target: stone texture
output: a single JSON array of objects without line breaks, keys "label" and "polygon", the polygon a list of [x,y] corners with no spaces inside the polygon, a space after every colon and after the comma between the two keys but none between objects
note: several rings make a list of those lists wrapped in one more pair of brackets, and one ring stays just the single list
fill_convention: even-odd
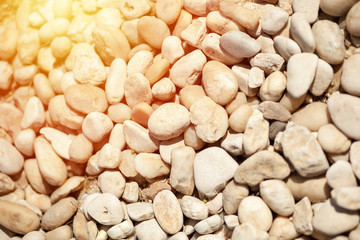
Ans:
[{"label": "stone texture", "polygon": [[303,126],[307,128],[311,131],[318,131],[321,126],[331,123],[331,119],[329,114],[327,105],[324,103],[317,101],[308,104],[300,109],[293,113],[292,117],[292,121],[297,125],[299,125]]},{"label": "stone texture", "polygon": [[291,117],[291,113],[282,105],[280,103],[269,101],[264,101],[259,104],[258,109],[262,112],[265,119],[274,120],[276,120],[284,122],[288,121]]},{"label": "stone texture", "polygon": [[249,35],[241,31],[229,31],[221,36],[220,39],[220,46],[226,50],[227,52],[235,57],[240,58],[246,58],[254,56],[257,53],[261,50],[261,47],[257,41],[249,36]]},{"label": "stone texture", "polygon": [[289,14],[285,11],[280,8],[276,7],[271,7],[265,14],[262,19],[261,23],[261,27],[264,32],[270,35],[273,35],[277,33],[284,27],[288,20],[289,16]]},{"label": "stone texture", "polygon": [[360,96],[360,88],[358,82],[359,84],[360,78],[360,70],[358,67],[360,63],[360,54],[356,54],[351,56],[344,62],[343,67],[341,78],[341,85],[344,89],[347,92],[352,95],[359,96]]},{"label": "stone texture", "polygon": [[323,60],[319,58],[317,68],[314,80],[309,89],[312,94],[316,96],[320,96],[324,93],[331,83],[332,79],[333,79],[334,71],[331,65]]},{"label": "stone texture", "polygon": [[313,215],[311,203],[308,197],[303,197],[299,202],[295,204],[293,216],[293,221],[295,229],[300,233],[306,235],[310,235],[313,231],[312,221]]},{"label": "stone texture", "polygon": [[349,33],[353,36],[359,37],[360,35],[360,28],[359,23],[360,13],[359,15],[360,9],[360,5],[359,3],[355,3],[351,8],[349,12],[347,13],[346,18],[346,28]]},{"label": "stone texture", "polygon": [[320,5],[320,0],[293,0],[292,2],[292,6],[294,10],[294,12],[298,12],[304,14],[306,18],[310,24],[314,23],[318,18],[318,13]]},{"label": "stone texture", "polygon": [[354,186],[350,186],[352,187],[341,187],[340,189],[336,189],[331,192],[332,198],[335,199],[336,204],[340,207],[349,210],[359,210],[360,208],[360,187]]},{"label": "stone texture", "polygon": [[339,130],[332,124],[326,124],[319,128],[318,132],[317,139],[324,151],[331,153],[343,153],[349,150],[351,143],[351,141]]},{"label": "stone texture", "polygon": [[249,223],[244,223],[234,228],[231,238],[233,240],[239,240],[243,239],[252,240],[267,240],[269,237],[268,233],[255,227],[253,224]]},{"label": "stone texture", "polygon": [[311,53],[315,51],[316,44],[314,36],[309,23],[304,14],[300,13],[294,13],[292,16],[290,22],[291,20],[290,30],[292,38],[298,43],[303,52],[307,52]]},{"label": "stone texture", "polygon": [[285,61],[279,54],[271,53],[259,53],[252,58],[250,60],[251,67],[257,67],[263,70],[264,71],[266,75],[268,75],[275,71],[280,70],[281,70]]},{"label": "stone texture", "polygon": [[287,37],[279,35],[274,38],[274,43],[275,47],[281,56],[287,61],[289,60],[291,56],[302,52],[298,44],[293,40]]},{"label": "stone texture", "polygon": [[198,220],[202,220],[208,217],[209,211],[207,205],[198,198],[186,195],[181,199],[180,204],[183,214],[187,217],[191,219]]}]

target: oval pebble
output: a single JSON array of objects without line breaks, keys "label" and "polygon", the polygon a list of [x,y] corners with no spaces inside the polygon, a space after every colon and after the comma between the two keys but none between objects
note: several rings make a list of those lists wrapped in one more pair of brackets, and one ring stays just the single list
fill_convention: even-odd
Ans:
[{"label": "oval pebble", "polygon": [[358,2],[352,6],[349,12],[347,13],[346,18],[346,28],[349,33],[353,36],[359,37],[360,35],[360,26],[359,22],[360,16],[360,3]]},{"label": "oval pebble", "polygon": [[105,225],[113,225],[121,223],[125,215],[124,210],[119,199],[114,195],[110,193],[105,193],[97,196],[88,204],[87,211],[90,216],[99,223]]},{"label": "oval pebble", "polygon": [[359,96],[360,96],[360,87],[358,83],[360,82],[360,68],[358,67],[360,64],[360,54],[356,54],[351,56],[346,60],[345,61],[343,65],[341,79],[341,85],[344,89],[347,92],[352,95]]},{"label": "oval pebble", "polygon": [[316,44],[313,33],[311,29],[311,27],[304,14],[300,13],[294,13],[291,18],[290,31],[292,37],[299,45],[303,52],[307,52],[311,53],[315,51]]},{"label": "oval pebble", "polygon": [[257,53],[261,50],[261,46],[260,45],[256,40],[252,38],[247,34],[241,31],[232,30],[224,34],[220,37],[220,46],[226,50],[229,53],[235,57],[240,58],[246,58],[254,56]]},{"label": "oval pebble", "polygon": [[192,196],[185,195],[182,199],[181,198],[180,204],[182,211],[186,217],[196,220],[202,220],[208,217],[209,211],[207,206],[204,202],[197,198]]},{"label": "oval pebble", "polygon": [[24,162],[24,158],[18,150],[10,143],[4,139],[0,138],[0,171],[4,173],[9,175],[13,175],[19,172],[20,172],[23,167]]}]

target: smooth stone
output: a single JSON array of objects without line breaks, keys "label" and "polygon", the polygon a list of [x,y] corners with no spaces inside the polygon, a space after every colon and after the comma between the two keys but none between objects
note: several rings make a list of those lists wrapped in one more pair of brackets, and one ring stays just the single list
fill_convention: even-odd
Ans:
[{"label": "smooth stone", "polygon": [[296,14],[298,12],[303,14],[307,17],[306,18],[310,24],[314,23],[318,18],[318,14],[320,6],[320,1],[322,0],[293,0],[292,2],[292,6]]},{"label": "smooth stone", "polygon": [[325,61],[319,58],[316,73],[313,82],[310,87],[310,92],[315,96],[321,96],[326,90],[330,85],[332,81],[334,75],[334,71],[331,65]]},{"label": "smooth stone", "polygon": [[295,204],[293,215],[293,223],[296,230],[298,232],[305,235],[310,235],[313,231],[312,221],[313,215],[312,206],[310,201],[308,197],[303,197],[299,202]]},{"label": "smooth stone", "polygon": [[353,172],[352,167],[350,163],[346,161],[338,161],[333,164],[329,168],[326,173],[326,177],[327,183],[331,188],[336,189],[340,189],[344,187],[358,186],[357,185],[357,183],[356,178]]},{"label": "smooth stone", "polygon": [[166,175],[170,173],[170,166],[164,162],[161,158],[160,154],[152,153],[140,153],[134,158],[135,164],[135,168],[138,173],[142,176],[150,179]]},{"label": "smooth stone", "polygon": [[240,58],[246,58],[251,57],[258,53],[261,49],[260,45],[256,40],[252,38],[247,34],[241,31],[232,30],[224,34],[220,37],[220,46],[227,51],[227,52],[235,57]]},{"label": "smooth stone", "polygon": [[87,209],[88,214],[96,221],[101,224],[106,225],[112,225],[119,224],[123,220],[125,215],[124,210],[119,199],[114,195],[110,193],[104,193],[97,196],[92,200],[90,201],[88,206]]},{"label": "smooth stone", "polygon": [[242,200],[249,195],[249,189],[247,185],[243,184],[239,184],[237,183],[233,180],[231,180],[226,186],[224,190],[222,195],[223,207],[226,214],[234,214],[237,212],[238,208],[239,205]]},{"label": "smooth stone", "polygon": [[360,187],[356,186],[353,186],[349,187],[342,187],[339,189],[334,190],[331,192],[332,198],[334,198],[338,206],[345,209],[350,210],[359,210],[360,208]]},{"label": "smooth stone", "polygon": [[184,232],[177,232],[179,233],[172,235],[174,236],[169,237],[168,240],[187,240],[189,239],[186,233]]},{"label": "smooth stone", "polygon": [[345,49],[344,38],[340,28],[337,23],[327,20],[318,20],[312,27],[312,31],[315,39],[316,45],[316,52],[320,58],[329,63],[334,65],[342,63],[345,57]]},{"label": "smooth stone", "polygon": [[345,15],[348,11],[358,0],[326,0],[328,1],[321,0],[320,3],[320,7],[322,11],[331,16],[339,17]]},{"label": "smooth stone", "polygon": [[358,67],[360,64],[360,54],[356,54],[351,56],[344,62],[343,67],[341,78],[341,85],[344,90],[351,95],[360,96],[360,88],[359,84],[360,80],[360,68]]},{"label": "smooth stone", "polygon": [[268,121],[264,119],[263,113],[258,110],[255,110],[250,117],[247,122],[243,138],[243,148],[246,155],[249,156],[259,151],[264,149],[268,146],[269,142],[269,136],[268,138],[269,130],[269,123]]},{"label": "smooth stone", "polygon": [[265,119],[283,121],[281,122],[285,122],[287,121],[291,118],[291,114],[284,106],[277,102],[268,101],[264,101],[259,104],[258,109],[259,110],[262,112]]},{"label": "smooth stone", "polygon": [[144,221],[135,226],[135,231],[136,235],[139,240],[148,240],[150,235],[153,239],[162,240],[167,240],[167,235],[161,228],[155,219],[151,219],[151,220]]},{"label": "smooth stone", "polygon": [[203,220],[208,217],[209,213],[209,210],[207,206],[204,202],[197,198],[192,196],[186,195],[184,196],[183,196],[180,202],[180,204],[183,214],[187,217],[191,219],[198,220]]},{"label": "smooth stone", "polygon": [[51,145],[56,153],[61,157],[68,160],[70,159],[69,152],[70,146],[73,140],[72,136],[65,133],[54,128],[48,127],[44,127],[40,129],[39,133],[43,134],[46,139],[51,143]]},{"label": "smooth stone", "polygon": [[[290,168],[287,162],[283,158],[279,153],[264,150],[256,153],[241,163],[236,170],[234,176],[234,180],[238,183],[242,184],[246,184],[250,186],[256,186],[265,179],[283,179],[290,175]],[[262,166],[261,168],[257,168],[257,166]]]},{"label": "smooth stone", "polygon": [[318,58],[315,54],[309,53],[299,53],[301,54],[296,54],[291,57],[288,62],[287,69],[287,90],[289,94],[296,98],[298,98],[305,94],[309,89],[313,81],[315,76],[318,63]]},{"label": "smooth stone", "polygon": [[360,26],[359,22],[360,16],[360,4],[359,2],[355,4],[354,4],[349,11],[346,16],[346,28],[349,33],[353,36],[358,37],[360,37]]},{"label": "smooth stone", "polygon": [[276,213],[282,216],[289,216],[293,213],[294,209],[295,201],[290,190],[287,185],[283,181],[279,180],[267,180],[260,183],[260,194],[263,199],[271,209]]},{"label": "smooth stone", "polygon": [[259,229],[254,226],[253,224],[247,222],[235,227],[235,228],[232,234],[231,239],[234,240],[240,240],[244,239],[251,240],[265,240],[269,239],[269,234],[265,231]]},{"label": "smooth stone", "polygon": [[126,180],[125,178],[120,171],[116,170],[111,171],[107,170],[102,173],[98,176],[98,180],[99,186],[102,192],[105,193],[111,193],[115,195],[116,197],[120,198],[124,191],[125,187]]},{"label": "smooth stone", "polygon": [[291,56],[296,54],[301,53],[301,49],[299,45],[293,40],[287,37],[279,35],[274,38],[274,45],[276,49],[283,58],[287,61],[289,60]]},{"label": "smooth stone", "polygon": [[115,225],[108,230],[107,233],[108,236],[113,239],[125,238],[128,237],[134,233],[135,229],[132,222],[130,220],[126,220],[119,224]]},{"label": "smooth stone", "polygon": [[285,75],[280,71],[276,71],[267,76],[265,80],[260,88],[259,94],[262,101],[272,101],[276,102],[280,100],[286,87],[286,82],[287,80]]},{"label": "smooth stone", "polygon": [[197,233],[202,234],[209,234],[214,232],[218,230],[222,227],[223,223],[223,220],[219,215],[215,214],[195,224],[194,228]]},{"label": "smooth stone", "polygon": [[286,181],[286,183],[290,189],[296,201],[298,201],[307,196],[311,202],[314,203],[322,202],[330,197],[330,188],[327,183],[325,176],[320,176],[312,178],[304,178],[297,174],[292,174]]},{"label": "smooth stone", "polygon": [[67,196],[71,193],[79,190],[84,186],[85,178],[81,176],[73,176],[69,178],[68,178],[65,183],[54,191],[52,193],[50,197],[51,203],[54,203],[63,198]]},{"label": "smooth stone", "polygon": [[348,137],[356,140],[360,140],[360,98],[346,94],[337,94],[335,93],[330,96],[327,102],[328,109],[332,120],[336,127],[341,131]]},{"label": "smooth stone", "polygon": [[277,216],[274,220],[272,225],[270,231],[269,230],[270,239],[295,239],[296,237],[300,235],[296,230],[293,223],[289,218],[281,216]]},{"label": "smooth stone", "polygon": [[184,139],[183,135],[179,135],[179,136],[172,138],[168,140],[161,141],[159,147],[159,152],[161,156],[161,157],[166,163],[171,164],[172,162],[171,156],[172,152],[172,150],[181,147],[185,147]]},{"label": "smooth stone", "polygon": [[154,213],[153,204],[146,202],[134,202],[136,203],[131,203],[126,205],[127,209],[127,213],[129,216],[131,220],[140,222],[154,218]]},{"label": "smooth stone", "polygon": [[221,143],[221,147],[229,153],[234,156],[240,156],[243,152],[243,143],[242,145],[243,137],[243,133],[235,133],[231,131],[228,131],[226,135],[222,138]]},{"label": "smooth stone", "polygon": [[268,75],[272,73],[276,71],[281,70],[285,61],[279,54],[273,53],[259,53],[250,59],[250,63],[251,67],[257,67],[263,70],[267,76]]},{"label": "smooth stone", "polygon": [[360,219],[359,214],[355,211],[351,211],[343,209],[336,205],[335,202],[329,199],[323,203],[316,209],[314,209],[314,215],[312,223],[313,223],[314,230],[318,231],[327,235],[332,236],[340,234],[346,232],[355,228],[358,224]]},{"label": "smooth stone", "polygon": [[331,153],[343,153],[349,150],[351,143],[351,141],[339,130],[332,124],[326,124],[319,128],[318,132],[317,139],[324,151]]},{"label": "smooth stone", "polygon": [[153,152],[159,149],[159,140],[156,139],[150,135],[149,130],[145,128],[139,124],[131,120],[127,120],[123,122],[123,127],[126,144],[133,150],[138,153],[143,152]]},{"label": "smooth stone", "polygon": [[247,223],[251,223],[253,225],[258,229],[262,230],[263,231],[267,231],[270,229],[273,219],[273,217],[271,211],[264,201],[259,197],[255,196],[248,196],[241,201],[238,209],[238,213],[239,219],[241,224]]},{"label": "smooth stone", "polygon": [[303,126],[307,128],[311,131],[318,131],[321,126],[325,125],[330,123],[331,121],[329,114],[328,109],[326,104],[321,102],[314,102],[309,104],[292,114],[292,121],[297,125],[299,125]]},{"label": "smooth stone", "polygon": [[358,177],[356,178],[360,179],[360,141],[355,141],[357,142],[353,142],[350,148],[350,161],[354,174]]},{"label": "smooth stone", "polygon": [[291,18],[290,30],[292,38],[298,43],[303,52],[307,52],[312,53],[315,51],[316,44],[314,36],[309,23],[304,14],[300,13],[294,13]]},{"label": "smooth stone", "polygon": [[271,7],[265,14],[262,19],[261,24],[261,29],[266,33],[270,35],[273,35],[277,33],[284,27],[287,22],[289,18],[289,14],[285,11],[278,7]]},{"label": "smooth stone", "polygon": [[231,179],[234,175],[234,173],[238,165],[234,159],[224,150],[218,147],[209,147],[197,153],[195,157],[194,164],[194,173],[195,185],[198,190],[202,193],[209,197],[214,197],[220,191],[225,187],[227,181]]},{"label": "smooth stone", "polygon": [[286,127],[287,123],[278,121],[275,121],[271,123],[269,129],[269,137],[272,141],[273,140],[275,139],[277,134],[280,132],[284,131]]},{"label": "smooth stone", "polygon": [[172,192],[168,190],[163,190],[156,195],[154,199],[153,204],[154,214],[157,221],[161,227],[166,233],[170,234],[174,234],[180,231],[183,225],[183,214],[178,200]]},{"label": "smooth stone", "polygon": [[291,163],[295,169],[301,176],[306,177],[311,177],[320,175],[326,171],[329,167],[329,164],[325,155],[320,145],[311,133],[306,127],[295,125],[295,126],[287,128],[284,132],[282,136],[281,142],[283,150],[285,156]]},{"label": "smooth stone", "polygon": [[240,225],[239,220],[237,215],[225,215],[224,218],[224,222],[228,229],[230,230],[234,230],[235,228],[236,227]]},{"label": "smooth stone", "polygon": [[19,172],[20,172],[23,167],[24,163],[24,158],[20,152],[10,143],[4,139],[0,138],[0,171],[8,175],[13,175]]}]

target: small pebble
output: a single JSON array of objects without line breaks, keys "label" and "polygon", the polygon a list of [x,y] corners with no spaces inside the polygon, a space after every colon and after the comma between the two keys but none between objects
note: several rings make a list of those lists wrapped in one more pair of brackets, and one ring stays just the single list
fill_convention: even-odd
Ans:
[{"label": "small pebble", "polygon": [[186,195],[181,199],[180,204],[183,214],[187,217],[191,219],[198,220],[203,220],[208,217],[209,211],[207,205],[198,198]]}]

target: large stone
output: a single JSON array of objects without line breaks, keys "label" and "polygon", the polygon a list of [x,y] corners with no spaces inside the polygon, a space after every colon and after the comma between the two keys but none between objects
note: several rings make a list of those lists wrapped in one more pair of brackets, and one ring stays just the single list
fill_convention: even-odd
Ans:
[{"label": "large stone", "polygon": [[261,50],[261,46],[260,45],[256,40],[252,38],[247,34],[241,31],[237,31],[233,30],[228,32],[224,34],[220,37],[220,46],[226,50],[229,53],[235,57],[240,58],[245,58],[254,56],[257,53]]},{"label": "large stone", "polygon": [[320,7],[322,11],[331,16],[339,17],[342,16],[348,12],[348,10],[359,0],[333,0],[323,1],[324,0],[320,1]]},{"label": "large stone", "polygon": [[325,61],[321,59],[319,59],[315,76],[314,80],[311,86],[310,87],[310,91],[313,95],[317,96],[321,96],[326,90],[329,86],[333,78],[334,72],[334,71],[331,65]]},{"label": "large stone", "polygon": [[345,61],[343,65],[343,69],[341,77],[341,85],[347,93],[357,96],[360,96],[360,68],[358,67],[360,64],[360,54],[356,54],[351,56],[346,60]]},{"label": "large stone", "polygon": [[24,158],[18,150],[10,143],[4,139],[0,138],[0,171],[8,175],[13,175],[19,172],[20,172],[23,167],[24,163]]},{"label": "large stone", "polygon": [[360,4],[359,2],[355,4],[354,4],[350,10],[347,14],[346,19],[346,28],[351,35],[354,36],[359,37],[360,35],[360,26],[359,22],[360,16]]},{"label": "large stone", "polygon": [[299,45],[303,52],[307,52],[311,53],[315,51],[316,44],[311,27],[305,15],[301,13],[294,13],[291,18],[290,32],[292,37]]},{"label": "large stone", "polygon": [[320,0],[293,0],[292,2],[292,6],[295,12],[303,13],[310,24],[314,23],[317,19],[320,5]]},{"label": "large stone", "polygon": [[307,128],[311,131],[318,131],[320,127],[330,123],[331,121],[327,106],[325,103],[318,101],[317,102],[313,102],[308,104],[301,108],[292,115],[292,121],[296,124],[294,125],[299,125],[303,126]]}]

